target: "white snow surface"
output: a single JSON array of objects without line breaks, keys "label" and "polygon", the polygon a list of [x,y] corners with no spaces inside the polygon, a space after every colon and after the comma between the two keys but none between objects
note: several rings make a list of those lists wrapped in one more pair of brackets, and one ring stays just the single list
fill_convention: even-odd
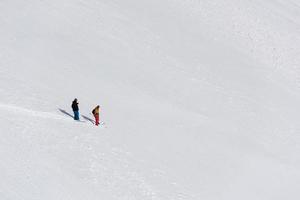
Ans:
[{"label": "white snow surface", "polygon": [[[226,0],[26,0],[0,0],[0,200],[9,200],[186,200],[296,200],[300,199],[300,34],[300,4],[298,0]],[[105,122],[105,126],[96,127],[84,117],[92,118],[90,112],[97,103],[101,105],[101,120]],[[70,105],[74,97],[78,98],[82,122],[75,122],[67,113],[73,115]]]}]

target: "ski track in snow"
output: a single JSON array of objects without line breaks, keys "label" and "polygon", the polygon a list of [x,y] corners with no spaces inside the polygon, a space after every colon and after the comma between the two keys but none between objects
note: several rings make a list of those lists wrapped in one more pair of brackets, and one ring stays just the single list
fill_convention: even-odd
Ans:
[{"label": "ski track in snow", "polygon": [[0,109],[5,110],[12,112],[17,113],[34,117],[37,117],[47,119],[65,120],[66,120],[66,117],[61,116],[57,114],[47,112],[31,110],[31,109],[24,108],[14,105],[4,104],[0,104]]}]

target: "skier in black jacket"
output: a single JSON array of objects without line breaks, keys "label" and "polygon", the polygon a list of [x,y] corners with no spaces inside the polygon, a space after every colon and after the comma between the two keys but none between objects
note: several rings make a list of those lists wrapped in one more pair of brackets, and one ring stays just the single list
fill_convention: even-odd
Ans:
[{"label": "skier in black jacket", "polygon": [[79,104],[77,100],[77,99],[76,97],[72,103],[72,109],[74,113],[74,120],[79,120],[79,109],[78,104]]}]

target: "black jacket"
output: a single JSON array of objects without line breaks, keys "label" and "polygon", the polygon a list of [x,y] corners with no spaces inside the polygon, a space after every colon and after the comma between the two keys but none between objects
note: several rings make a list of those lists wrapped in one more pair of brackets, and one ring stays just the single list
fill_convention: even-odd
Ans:
[{"label": "black jacket", "polygon": [[72,107],[73,111],[79,111],[78,102],[77,101],[73,101],[72,103]]}]

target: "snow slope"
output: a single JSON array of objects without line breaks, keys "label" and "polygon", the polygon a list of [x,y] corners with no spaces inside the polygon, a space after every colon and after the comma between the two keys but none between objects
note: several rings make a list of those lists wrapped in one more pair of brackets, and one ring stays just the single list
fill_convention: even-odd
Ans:
[{"label": "snow slope", "polygon": [[[240,1],[236,0],[221,1],[217,0],[128,0],[124,1],[110,0],[27,0],[1,0],[0,5],[0,73],[0,199],[40,199],[47,200],[60,199],[165,200],[276,199],[299,199],[300,167],[299,153],[300,133],[299,117],[300,87],[300,3],[295,0]],[[101,117],[108,127],[94,127],[87,119],[92,117],[89,111],[98,104],[102,105]],[[78,97],[82,122],[73,122],[70,104],[74,97]]]}]

